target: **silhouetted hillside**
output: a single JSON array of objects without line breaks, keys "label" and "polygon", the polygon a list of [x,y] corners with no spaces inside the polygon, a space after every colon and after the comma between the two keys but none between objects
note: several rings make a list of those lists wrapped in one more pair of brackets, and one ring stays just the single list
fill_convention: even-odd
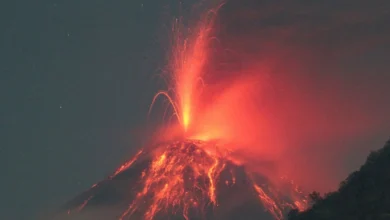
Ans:
[{"label": "silhouetted hillside", "polygon": [[312,208],[304,212],[300,213],[296,210],[291,211],[289,215],[289,220],[386,220],[390,219],[390,139],[383,148],[377,151],[372,152],[368,157],[365,163],[359,170],[350,174],[346,180],[341,183],[338,191],[325,195],[323,199],[318,193],[313,193],[309,196],[313,199],[313,204]]}]

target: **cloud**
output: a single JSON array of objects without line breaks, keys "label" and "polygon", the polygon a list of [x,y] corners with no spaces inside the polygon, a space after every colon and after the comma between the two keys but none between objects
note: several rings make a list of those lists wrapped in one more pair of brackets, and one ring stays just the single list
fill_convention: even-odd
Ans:
[{"label": "cloud", "polygon": [[[390,117],[386,112],[390,112],[390,105],[387,100],[390,89],[387,84],[390,80],[390,30],[387,26],[390,22],[390,2],[379,0],[374,1],[354,0],[322,0],[316,1],[302,0],[296,1],[250,0],[234,1],[230,0],[222,9],[218,21],[219,27],[217,35],[221,45],[230,51],[230,58],[240,64],[229,70],[245,72],[249,68],[253,68],[260,73],[269,75],[268,79],[274,90],[273,101],[270,105],[269,114],[276,118],[270,123],[276,126],[284,143],[290,146],[284,148],[284,166],[291,168],[291,174],[311,188],[327,189],[336,187],[341,178],[351,171],[343,168],[355,168],[364,161],[366,155],[359,153],[379,146],[370,144],[373,139],[385,141],[389,136],[382,134],[390,132]],[[229,59],[217,53],[217,58],[214,63]],[[345,165],[346,161],[354,161],[355,165]],[[300,170],[307,175],[298,174],[296,170]],[[326,177],[329,183],[323,183]]]},{"label": "cloud", "polygon": [[336,47],[340,50],[345,51],[356,48],[365,49],[376,44],[382,43],[390,38],[390,30],[387,26],[390,21],[390,2],[378,0],[369,2],[361,0],[355,1],[350,0],[338,1],[333,0],[325,1],[308,1],[304,0],[296,1],[264,1],[244,0],[242,1],[228,1],[225,7],[222,11],[221,20],[225,27],[226,35],[244,38],[252,42],[251,38],[255,38],[265,43],[278,41],[280,42],[308,46],[325,45],[328,47]]}]

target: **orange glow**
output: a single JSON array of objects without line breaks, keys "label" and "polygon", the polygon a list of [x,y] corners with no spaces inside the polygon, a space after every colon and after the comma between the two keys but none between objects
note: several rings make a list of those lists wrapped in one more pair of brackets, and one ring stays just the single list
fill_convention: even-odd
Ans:
[{"label": "orange glow", "polygon": [[[215,39],[212,35],[213,26],[218,10],[211,10],[197,25],[194,29],[180,29],[180,23],[177,19],[174,28],[174,41],[171,60],[168,70],[171,84],[170,90],[158,92],[153,99],[149,114],[158,96],[165,96],[171,105],[181,127],[184,132],[183,141],[165,145],[156,150],[151,166],[142,174],[143,186],[132,203],[122,215],[121,219],[132,216],[137,210],[146,210],[144,215],[145,219],[153,219],[161,210],[176,210],[180,209],[184,218],[188,219],[190,209],[204,209],[209,202],[213,205],[217,205],[217,184],[219,180],[219,175],[225,167],[227,159],[234,164],[247,166],[249,176],[259,172],[263,175],[267,175],[251,163],[252,159],[247,156],[253,153],[267,157],[277,155],[279,143],[275,142],[274,137],[267,136],[273,128],[262,114],[261,103],[267,91],[266,69],[257,67],[237,73],[233,79],[225,80],[223,76],[214,85],[207,85],[203,77],[213,72],[208,72],[207,63],[210,56],[210,42]],[[302,210],[306,207],[306,201],[301,192],[292,185],[287,186],[287,193],[293,202],[283,202],[279,193],[264,189],[252,178],[252,186],[266,210],[278,220],[283,219],[283,212],[286,208],[298,208]],[[235,184],[236,178],[231,170],[231,179],[225,181],[226,185]],[[269,183],[268,187],[276,187],[279,180],[274,183]],[[199,179],[207,179],[207,184],[200,184]],[[151,202],[146,202],[145,198],[151,198]],[[272,151],[268,146],[273,146]]]},{"label": "orange glow", "polygon": [[[276,158],[279,154],[281,144],[278,133],[273,131],[278,129],[265,114],[262,103],[266,103],[267,94],[270,90],[267,84],[267,69],[260,65],[248,66],[248,70],[240,70],[232,77],[216,76],[216,82],[207,84],[205,75],[214,75],[206,65],[210,57],[210,41],[214,40],[213,31],[213,26],[218,10],[211,10],[198,24],[194,29],[179,29],[180,23],[177,19],[173,30],[175,35],[171,60],[169,67],[170,87],[167,91],[160,91],[153,98],[149,113],[158,97],[165,96],[173,108],[173,113],[177,118],[181,130],[180,134],[181,140],[160,145],[155,151],[150,166],[142,172],[142,188],[137,192],[136,197],[122,215],[120,219],[130,218],[137,211],[144,210],[144,219],[152,219],[162,211],[181,212],[185,219],[189,219],[189,211],[195,209],[201,210],[210,205],[218,205],[217,197],[220,174],[226,167],[226,162],[244,166],[248,176],[259,174],[273,180],[265,187],[254,179],[251,179],[252,188],[267,211],[278,220],[282,219],[286,208],[296,208],[303,210],[308,206],[302,192],[292,183],[282,187],[281,173],[275,172],[256,163]],[[124,164],[113,174],[112,178],[131,166],[137,159],[142,152],[141,150],[134,159]],[[226,185],[236,185],[236,178],[231,170],[231,179],[225,180]],[[292,201],[288,202],[281,198],[287,196]],[[262,157],[254,158],[253,154]],[[173,138],[178,135],[170,134]],[[177,131],[172,129],[173,134]]]},{"label": "orange glow", "polygon": [[[138,209],[142,208],[146,197],[152,198],[152,201],[146,204],[145,219],[153,219],[157,213],[163,209],[168,209],[181,208],[184,216],[188,216],[188,213],[191,208],[202,208],[206,206],[208,200],[215,204],[217,203],[215,192],[215,183],[218,179],[220,173],[224,167],[224,163],[220,157],[208,155],[206,152],[199,148],[192,142],[179,142],[160,147],[161,152],[157,154],[143,178],[143,186],[141,190],[134,201],[123,214],[121,219],[132,215]],[[206,186],[201,180],[207,177]]]},{"label": "orange glow", "polygon": [[[128,161],[117,169],[114,173],[114,174],[110,176],[111,179],[117,175],[130,167],[138,158],[142,153],[143,152],[142,150],[140,151],[133,157],[134,158]],[[95,183],[92,187],[92,188],[96,187],[96,185]]]},{"label": "orange glow", "polygon": [[[209,40],[212,22],[213,18],[209,21],[203,21],[199,25],[195,35],[191,38],[180,39],[181,34],[177,34],[176,45],[173,51],[173,71],[178,101],[181,109],[181,116],[184,129],[187,130],[190,125],[193,112],[195,105],[196,105],[195,94],[197,87],[197,79],[203,75],[203,68],[208,57],[207,50],[207,44]],[[191,30],[187,31],[191,33]]]},{"label": "orange glow", "polygon": [[[196,113],[198,94],[199,88],[203,82],[202,77],[204,74],[204,68],[209,57],[208,48],[212,38],[213,24],[216,17],[217,11],[221,5],[214,10],[210,10],[197,25],[192,28],[183,28],[180,20],[176,18],[173,28],[174,36],[171,55],[171,61],[168,67],[169,76],[168,76],[171,88],[166,91],[162,91],[156,94],[153,100],[151,107],[152,107],[157,97],[161,95],[165,96],[169,101],[174,110],[174,115],[176,115],[179,122],[185,132],[190,129]],[[171,90],[175,94],[170,94]]]},{"label": "orange glow", "polygon": [[254,187],[257,192],[260,199],[263,203],[267,210],[271,211],[270,212],[274,217],[274,218],[278,220],[283,219],[283,215],[281,210],[273,199],[268,196],[263,190],[263,189],[256,184],[254,184]]},{"label": "orange glow", "polygon": [[[142,174],[142,186],[136,195],[136,197],[123,214],[120,219],[130,218],[136,211],[140,211],[144,213],[144,219],[150,220],[155,218],[158,213],[169,210],[182,213],[184,219],[189,219],[189,214],[190,210],[199,210],[201,211],[209,205],[218,205],[217,194],[217,183],[221,181],[220,176],[221,172],[226,168],[227,161],[231,162],[225,153],[217,151],[213,152],[205,150],[211,148],[217,148],[219,147],[209,142],[189,141],[180,141],[162,145],[156,149],[154,158],[149,167]],[[278,220],[283,219],[283,211],[287,208],[299,208],[306,207],[306,201],[304,196],[292,185],[288,186],[289,193],[293,199],[291,202],[287,202],[282,199],[282,194],[270,190],[266,191],[263,187],[258,184],[254,178],[250,178],[253,187],[265,209]],[[234,173],[230,170],[231,175],[229,179],[225,179],[225,182],[234,185],[236,180]],[[272,183],[268,183],[266,187],[273,187]]]},{"label": "orange glow", "polygon": [[[84,202],[78,206],[74,211],[79,212],[82,210],[83,210],[83,209],[93,197],[94,196],[89,196],[86,200],[82,201]],[[72,210],[69,209],[67,212],[68,215],[72,214]],[[92,189],[94,187],[93,185]]]}]

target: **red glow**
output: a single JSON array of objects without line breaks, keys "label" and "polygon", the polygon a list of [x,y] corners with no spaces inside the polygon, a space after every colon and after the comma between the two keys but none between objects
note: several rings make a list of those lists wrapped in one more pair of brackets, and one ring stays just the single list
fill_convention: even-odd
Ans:
[{"label": "red glow", "polygon": [[[117,175],[130,167],[138,158],[142,153],[143,152],[142,150],[140,151],[130,160],[125,163],[116,170],[113,175],[110,176],[110,178],[112,178],[116,176]],[[93,188],[97,185],[95,184],[91,187]]]},{"label": "red glow", "polygon": [[[216,77],[215,83],[210,83],[206,80],[207,76],[215,75],[213,71],[208,68],[211,54],[211,43],[215,38],[213,34],[214,23],[218,8],[207,13],[194,29],[183,30],[178,19],[174,24],[174,42],[171,60],[169,67],[170,89],[158,92],[152,101],[151,109],[160,95],[167,98],[173,109],[173,115],[177,117],[180,129],[174,124],[168,124],[167,133],[161,133],[160,139],[170,139],[170,137],[180,137],[181,141],[161,146],[154,151],[152,163],[142,174],[142,189],[137,193],[136,198],[122,215],[121,219],[130,217],[138,210],[145,210],[144,219],[153,219],[161,210],[180,210],[184,218],[189,219],[189,209],[202,209],[209,204],[204,201],[210,201],[211,205],[218,205],[216,193],[221,171],[225,168],[226,161],[239,165],[244,165],[248,176],[259,174],[266,177],[271,181],[266,188],[251,177],[251,186],[266,210],[279,220],[283,218],[284,208],[294,208],[305,209],[307,204],[305,197],[301,191],[294,184],[282,185],[285,181],[281,172],[261,164],[279,156],[282,144],[276,131],[277,127],[271,123],[272,119],[264,107],[270,89],[267,79],[268,71],[263,65],[252,65],[243,70],[239,70],[230,78],[223,74]],[[140,151],[134,159],[126,163],[117,170],[111,178],[130,167],[141,153]],[[235,184],[236,179],[232,171],[231,179],[226,180],[226,185]],[[286,202],[281,196],[288,196],[293,202]],[[184,178],[188,169],[192,170],[190,177]],[[199,183],[199,179],[206,180],[204,184]]]},{"label": "red glow", "polygon": [[[207,154],[199,158],[198,151],[188,153],[188,146],[184,145],[176,146],[168,146],[163,150],[157,153],[153,162],[144,177],[142,190],[138,193],[137,198],[122,217],[130,215],[140,207],[144,198],[152,195],[152,202],[148,206],[145,216],[146,219],[151,219],[161,210],[178,206],[182,207],[184,217],[188,219],[188,209],[197,207],[202,204],[202,200],[186,190],[183,177],[185,169],[189,167],[195,172],[191,187],[201,190],[202,198],[207,197],[215,206],[218,202],[215,195],[219,174],[224,167],[223,159],[220,155],[221,151],[232,162],[245,165],[249,172],[258,172],[271,178],[276,182],[268,186],[273,188],[280,180],[278,172],[271,175],[269,170],[257,165],[249,155],[253,153],[261,155],[263,159],[272,158],[278,154],[278,137],[269,135],[274,128],[263,114],[263,110],[260,104],[268,89],[266,77],[267,73],[265,69],[253,68],[245,71],[237,72],[235,77],[225,80],[221,77],[216,84],[210,85],[203,78],[214,73],[209,71],[207,67],[210,54],[211,41],[215,39],[213,35],[213,24],[217,14],[217,10],[211,10],[198,24],[194,29],[186,30],[187,36],[179,27],[178,19],[174,27],[175,39],[172,54],[172,62],[169,66],[171,89],[157,93],[152,102],[151,109],[157,97],[165,95],[173,109],[173,113],[177,118],[184,134],[180,136],[192,144],[194,140],[209,144],[200,145]],[[261,186],[253,180],[253,186],[265,208],[277,219],[283,219],[282,211],[286,206],[279,198],[279,193],[263,190]],[[294,188],[287,191],[294,200],[288,207],[304,209],[307,204],[301,192]],[[197,186],[197,180],[201,177],[208,179],[208,186]],[[174,136],[175,127],[170,126],[168,134]],[[232,174],[232,179],[225,181],[235,183],[235,178]],[[215,147],[214,142],[218,144],[218,152],[214,151]],[[209,162],[200,162],[209,157]]]},{"label": "red glow", "polygon": [[[380,128],[389,112],[388,107],[377,111],[369,108],[381,102],[388,102],[384,98],[375,99],[374,91],[382,97],[389,90],[377,88],[372,84],[352,82],[354,73],[344,73],[343,69],[338,70],[335,61],[341,55],[334,45],[342,46],[345,42],[337,43],[325,34],[335,31],[332,35],[339,37],[343,27],[331,17],[329,26],[313,27],[297,22],[295,9],[308,12],[306,7],[291,9],[290,4],[272,3],[272,7],[256,8],[255,4],[246,4],[236,0],[231,6],[233,12],[221,19],[229,26],[228,30],[217,30],[219,18],[223,12],[219,6],[203,15],[198,23],[187,28],[181,19],[175,20],[173,27],[173,45],[165,77],[168,88],[155,94],[150,107],[149,114],[159,98],[165,98],[170,104],[167,111],[159,113],[168,118],[167,123],[155,130],[157,134],[150,139],[158,145],[152,152],[150,164],[143,170],[137,191],[129,193],[136,197],[122,214],[122,218],[137,218],[138,213],[148,220],[168,212],[180,213],[188,220],[191,210],[203,210],[207,205],[216,206],[220,203],[217,196],[221,182],[232,188],[240,183],[234,169],[230,170],[230,177],[221,178],[221,170],[231,168],[225,164],[239,165],[243,167],[251,192],[275,219],[282,219],[286,209],[294,208],[305,210],[307,206],[306,192],[313,190],[324,192],[334,188],[345,173],[340,172],[345,158],[341,158],[340,152],[346,154],[352,151],[345,142],[349,140],[358,140],[360,136],[375,133],[375,128]],[[137,162],[138,156],[121,166],[110,178],[114,178]],[[291,10],[293,19],[278,25],[267,24],[285,18],[290,13],[286,9]],[[371,116],[366,113],[375,111],[381,116]],[[347,51],[340,52],[349,56],[356,52]],[[364,81],[372,81],[371,76],[366,75]],[[84,207],[90,200],[86,200],[80,207]],[[361,68],[356,64],[355,69]],[[302,191],[298,185],[306,190]]]},{"label": "red glow", "polygon": [[[144,205],[144,199],[152,194],[152,201],[147,206],[147,210],[145,214],[145,219],[153,219],[158,212],[165,208],[169,208],[180,207],[183,211],[183,216],[188,219],[188,213],[190,208],[201,208],[205,206],[205,198],[208,198],[214,205],[217,204],[215,192],[215,181],[217,181],[219,174],[223,169],[225,165],[223,161],[217,156],[212,157],[206,154],[200,149],[195,147],[192,142],[175,143],[164,146],[160,149],[147,172],[143,177],[144,183],[142,190],[137,195],[135,200],[123,214],[121,218],[126,217]],[[207,178],[209,183],[207,187],[198,181],[203,178]],[[193,170],[189,178],[185,178],[187,168]],[[188,186],[195,190],[186,190]]]}]

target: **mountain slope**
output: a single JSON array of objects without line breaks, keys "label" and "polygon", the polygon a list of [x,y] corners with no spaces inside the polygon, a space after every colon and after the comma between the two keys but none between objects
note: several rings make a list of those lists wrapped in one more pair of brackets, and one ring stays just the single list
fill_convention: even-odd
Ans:
[{"label": "mountain slope", "polygon": [[338,191],[328,194],[323,198],[314,195],[314,203],[312,207],[306,211],[301,213],[295,210],[291,211],[289,215],[289,220],[377,220],[386,220],[390,219],[390,139],[382,149],[373,152],[368,156],[364,165],[357,171],[350,174],[346,180],[341,183]]},{"label": "mountain slope", "polygon": [[[227,159],[215,183],[217,206],[211,204],[210,198],[203,196],[198,187],[210,188],[210,179],[206,177],[201,177],[195,181],[197,185],[190,185],[189,188],[184,189],[184,197],[188,194],[194,194],[193,198],[198,199],[200,210],[191,206],[186,214],[181,201],[187,198],[178,198],[179,205],[166,207],[156,213],[153,217],[153,219],[193,219],[254,219],[271,220],[275,219],[275,215],[272,215],[268,210],[273,210],[272,203],[265,203],[259,199],[259,189],[263,186],[262,192],[266,194],[271,183],[266,177],[258,176],[248,175],[244,167],[236,165]],[[137,197],[144,188],[142,182],[148,175],[153,159],[154,152],[146,152],[141,154],[138,158],[132,165],[99,183],[66,204],[51,219],[73,219],[71,220],[81,219],[85,220],[92,219],[101,220],[120,219],[122,215],[129,207],[133,202],[138,200],[137,208],[132,215],[127,215],[122,219],[144,219],[156,194],[158,194],[163,188],[157,186],[158,192],[154,191],[140,199]],[[194,159],[199,161],[194,164],[185,165],[184,172],[181,176],[184,187],[187,183],[194,184],[193,174],[194,170],[200,168],[199,164],[211,158],[199,147],[193,144],[185,145],[179,145],[185,148],[176,148],[177,145],[173,144],[174,148],[169,148],[168,157],[177,155],[184,151],[185,160],[192,160],[197,153],[202,156]],[[173,164],[174,169],[183,164],[179,160]],[[285,214],[290,209],[282,209],[281,215]],[[175,197],[172,193],[178,192],[173,190],[167,197]],[[282,198],[281,202],[288,202],[288,198]],[[171,149],[179,149],[181,152],[172,152]],[[254,187],[253,182],[254,178],[258,184]],[[165,182],[170,180],[162,180],[162,186],[164,186]],[[232,173],[234,173],[234,179],[232,183]],[[161,185],[161,182],[151,183]]]}]

